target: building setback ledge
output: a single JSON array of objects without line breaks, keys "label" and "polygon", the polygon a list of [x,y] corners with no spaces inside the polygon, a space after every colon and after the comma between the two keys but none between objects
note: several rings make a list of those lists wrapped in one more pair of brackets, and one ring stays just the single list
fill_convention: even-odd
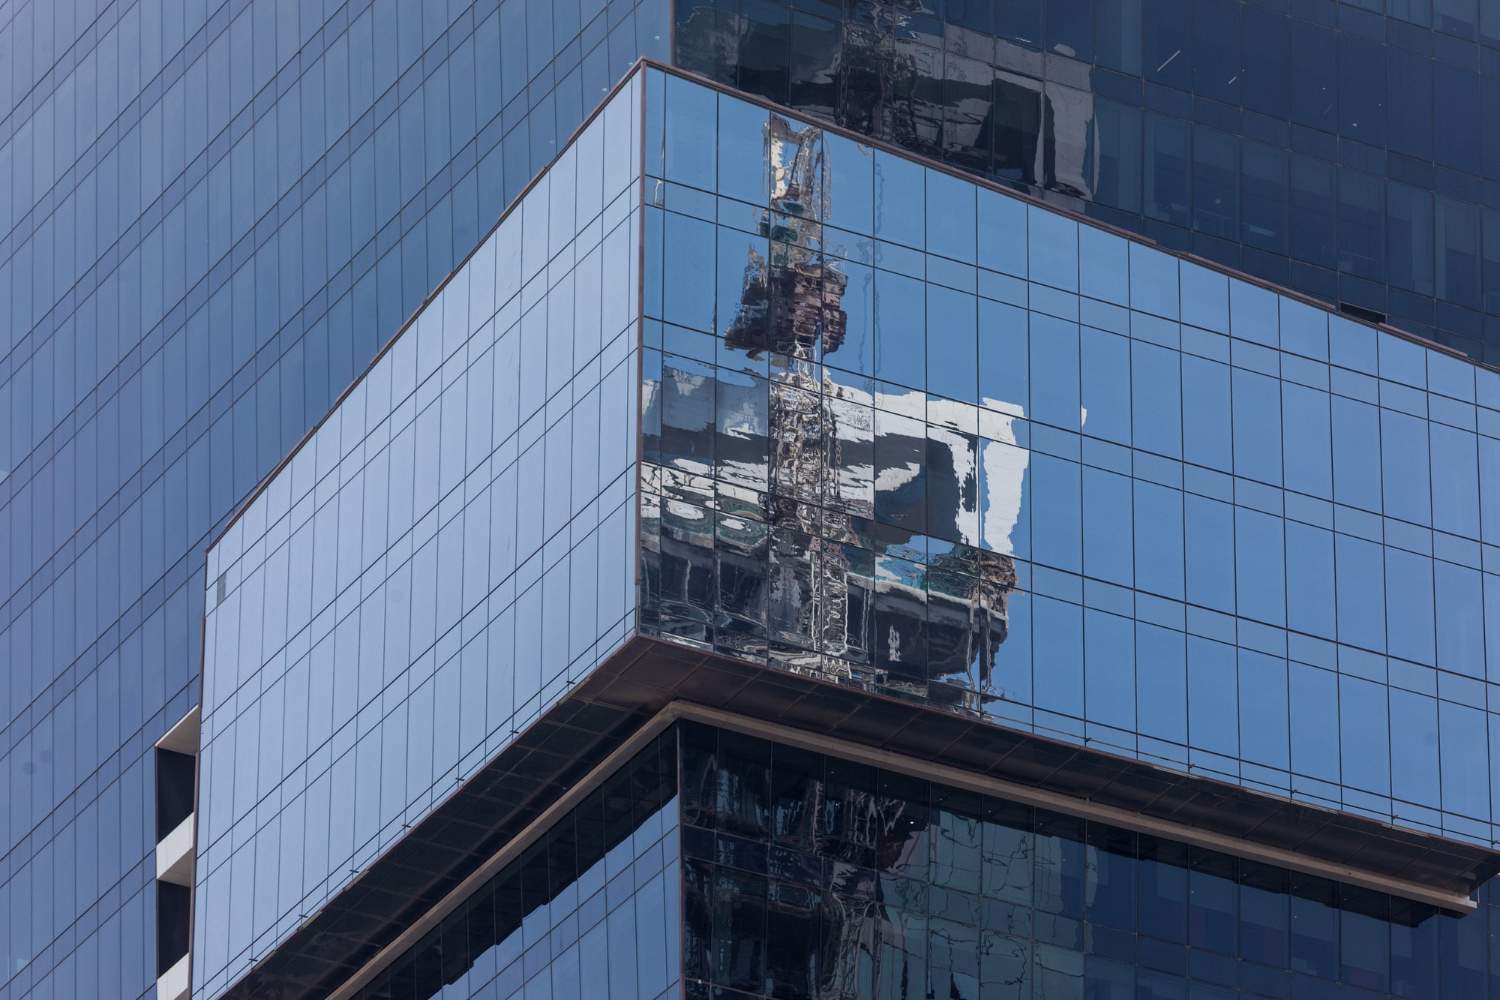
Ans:
[{"label": "building setback ledge", "polygon": [[894,755],[882,765],[897,770],[896,758],[920,761],[919,776],[955,784],[965,773],[987,780],[986,793],[1385,892],[1458,913],[1475,907],[1470,895],[1500,869],[1499,851],[1268,793],[1009,728],[987,721],[804,675],[749,664],[669,642],[638,638],[590,677],[577,696],[604,708],[651,714],[678,700],[788,729],[767,737],[787,741],[796,730]]},{"label": "building setback ledge", "polygon": [[570,698],[537,719],[508,746],[462,783],[448,798],[367,866],[361,875],[309,917],[276,948],[262,956],[223,996],[237,1000],[324,997],[363,967],[414,922],[440,902],[648,720],[632,712]]},{"label": "building setback ledge", "polygon": [[1475,907],[1469,894],[1500,868],[1500,853],[1062,742],[838,684],[726,658],[665,641],[636,636],[562,702],[536,721],[275,949],[265,955],[224,996],[239,999],[326,996],[380,964],[382,953],[458,895],[462,884],[627,741],[679,719],[693,719],[1061,812],[1396,895],[1458,913]]}]

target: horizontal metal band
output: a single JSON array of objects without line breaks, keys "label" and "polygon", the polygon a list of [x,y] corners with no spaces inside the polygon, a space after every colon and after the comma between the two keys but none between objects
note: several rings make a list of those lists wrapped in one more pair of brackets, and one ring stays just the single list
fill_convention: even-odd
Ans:
[{"label": "horizontal metal band", "polygon": [[1221,834],[1068,795],[1011,782],[951,766],[726,711],[677,701],[664,709],[678,717],[862,763],[962,789],[1118,827],[1302,873],[1355,885],[1461,914],[1475,909],[1477,904],[1471,897],[1349,866],[1342,865],[1246,839]]},{"label": "horizontal metal band", "polygon": [[1125,829],[1388,894],[1460,914],[1475,910],[1477,904],[1472,898],[1355,867],[1338,864],[1242,838],[1224,835],[1059,793],[1030,787],[924,759],[681,700],[666,705],[439,903],[394,939],[357,973],[329,995],[329,1000],[349,1000],[491,879],[547,833],[556,822],[653,739],[677,721],[691,721],[869,765],[961,789]]},{"label": "horizontal metal band", "polygon": [[509,864],[540,839],[564,816],[651,741],[680,717],[675,704],[667,706],[636,730],[597,765],[523,829],[499,851],[483,863],[436,905],[383,948],[362,968],[328,996],[328,1000],[347,1000],[370,982]]}]

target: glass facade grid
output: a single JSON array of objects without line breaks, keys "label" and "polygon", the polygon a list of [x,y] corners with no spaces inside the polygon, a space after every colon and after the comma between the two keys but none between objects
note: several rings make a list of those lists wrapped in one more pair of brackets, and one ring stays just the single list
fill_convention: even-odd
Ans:
[{"label": "glass facade grid", "polygon": [[0,812],[0,996],[142,994],[152,983],[151,769],[145,752],[196,700],[205,547],[232,512],[447,273],[641,52],[663,53],[664,4],[506,0],[443,3],[130,0],[119,4],[17,2],[0,12],[0,362],[0,660],[13,666],[0,683],[0,773],[13,807]]},{"label": "glass facade grid", "polygon": [[357,995],[362,1000],[407,1000],[432,998],[490,1000],[652,1000],[681,996],[681,907],[677,732],[670,729],[614,774],[408,952]]},{"label": "glass facade grid", "polygon": [[1500,352],[1500,144],[1481,126],[1500,105],[1500,9],[1487,1],[1372,0],[1279,4],[1240,0],[1014,0],[1001,4],[948,0],[940,3],[744,2],[740,0],[677,0],[674,61],[710,78],[960,168],[993,177],[1193,253],[1318,297],[1378,311],[1399,326],[1495,363]]},{"label": "glass facade grid", "polygon": [[1447,355],[666,73],[648,73],[643,523],[644,628],[683,642],[990,718],[1039,733],[1461,839],[1491,845],[1496,654],[1492,467],[1500,456],[1500,375]]},{"label": "glass facade grid", "polygon": [[1485,889],[1474,912],[1456,916],[1379,893],[1028,806],[725,729],[679,722],[612,777],[357,994],[363,1000],[655,997],[663,975],[645,972],[665,948],[670,995],[696,1000],[871,998],[886,1000],[1226,1000],[1231,997],[1459,1000],[1500,996],[1500,970],[1490,941],[1500,910]]},{"label": "glass facade grid", "polygon": [[[14,806],[0,814],[0,996],[138,994],[150,989],[150,743],[192,703],[206,541],[553,152],[605,87],[639,52],[662,53],[666,3],[530,0],[431,3],[132,0],[113,5],[14,1],[0,5],[0,311],[0,661],[15,665],[0,685],[0,771]],[[1450,3],[1345,2],[1296,8],[1290,20],[1257,4],[1194,4],[1159,21],[1115,4],[1051,2],[995,8],[734,4],[711,10],[712,44],[738,85],[823,115],[881,108],[858,129],[1055,196],[1162,240],[1319,295],[1374,308],[1482,356],[1493,305],[1492,158],[1482,128],[1495,63],[1487,3]],[[1026,454],[1019,505],[1034,523],[1045,483],[1079,479],[1079,579],[1049,593],[1035,579],[1071,558],[1017,553],[978,592],[984,627],[1027,642],[1056,599],[1089,647],[1118,638],[1107,586],[1131,577],[1136,690],[1157,624],[1138,609],[1176,586],[1154,582],[1137,538],[1126,553],[1090,544],[1089,497],[1123,499],[1105,425],[1130,411],[1132,532],[1150,485],[1182,493],[1184,506],[1233,497],[1234,571],[1196,598],[1185,537],[1182,632],[1236,650],[1201,672],[1188,651],[1182,719],[1234,720],[1236,745],[1194,746],[1175,716],[1155,745],[1123,728],[1132,715],[1083,716],[1084,739],[1127,740],[1177,766],[1199,767],[1477,839],[1490,783],[1445,763],[1493,742],[1488,715],[1492,556],[1485,499],[1495,405],[1485,371],[1470,400],[1431,354],[1422,385],[1363,343],[1334,360],[1326,387],[1282,315],[1276,346],[1231,336],[1227,392],[1252,401],[1263,388],[1253,347],[1277,347],[1283,473],[1231,413],[1226,437],[1232,469],[1186,455],[1196,428],[1183,421],[1180,459],[1141,438],[1136,392],[1088,379],[1122,354],[1106,321],[1080,317],[1079,407],[1097,415],[1075,452],[1037,439],[1069,426],[1029,385],[1019,438],[989,437]],[[670,619],[704,621],[726,648],[806,663],[805,598],[826,584],[789,569],[775,589],[774,619],[755,580],[769,537],[790,553],[837,538],[860,575],[952,647],[957,603],[979,571],[932,582],[933,531],[919,556],[821,520],[817,531],[775,534],[767,497],[819,504],[779,457],[759,475],[758,392],[789,406],[764,350],[738,384],[713,367],[671,376],[678,397],[704,376],[724,387],[714,407],[739,407],[707,464],[689,455],[688,476],[712,479],[717,505],[706,515],[701,483],[653,485],[645,507],[693,547],[716,538],[714,574],[680,573]],[[928,517],[932,438],[971,425],[908,390],[963,399],[942,365],[871,337],[871,361],[841,366],[899,388],[839,412],[839,424],[922,431],[881,459],[919,475]],[[1135,317],[1171,322],[1165,306],[1136,302],[1131,259],[1123,297],[1080,272],[1074,291],[1033,258],[1020,269],[977,262],[976,338],[983,381],[983,310],[1021,301],[1034,317],[1059,319],[1056,293],[1128,308],[1132,380],[1152,358]],[[1256,748],[1260,667],[1287,671],[1287,694],[1362,721],[1390,713],[1386,764],[1345,774],[1367,732],[1299,740],[1296,718]],[[968,250],[916,241],[893,219],[834,225],[886,240],[865,260],[885,302],[911,291],[901,250],[925,252],[921,281],[960,294],[923,295],[922,326],[935,329],[969,292],[960,277],[933,277]],[[1290,468],[1297,389],[1329,390],[1329,487],[1298,485]],[[1479,492],[1431,477],[1426,510],[1406,467],[1341,462],[1333,434],[1440,466],[1475,443]],[[1257,597],[1260,514],[1283,517],[1285,625]],[[1159,457],[1237,476],[1232,488],[1155,481],[1135,467]],[[703,216],[704,184],[662,189],[674,238],[700,238],[677,217]],[[934,689],[968,705],[969,681],[942,681],[929,655],[894,690]],[[870,490],[868,523],[909,532],[908,511]],[[1074,728],[1075,654],[1064,652],[1065,690],[1047,708]],[[1084,700],[1123,706],[1123,680],[1107,676]],[[820,667],[850,658],[843,639],[816,640]],[[1334,656],[1289,647],[1326,633],[1331,613]],[[702,305],[681,285],[665,295],[673,311]],[[1024,300],[989,285],[996,277],[1028,280]],[[1288,110],[1251,92],[1281,80]],[[1190,347],[1178,367],[1226,358]],[[998,411],[980,397],[977,439]],[[1306,557],[1318,586],[1292,585]],[[1232,84],[1203,68],[1245,67]],[[698,8],[682,0],[677,40]],[[1307,600],[1320,625],[1291,620]],[[1206,613],[1233,605],[1232,629]],[[1131,709],[1142,733],[1155,704]],[[1293,513],[1308,496],[1335,506]],[[859,588],[831,595],[861,608]],[[1029,524],[1028,545],[1054,529]]]},{"label": "glass facade grid", "polygon": [[633,627],[638,311],[640,85],[634,80],[619,91],[265,487],[209,552],[194,973],[199,996],[213,997],[542,712],[622,641]]},{"label": "glass facade grid", "polygon": [[970,1000],[1219,1000],[1234,997],[1401,997],[1413,1000],[1460,1000],[1500,996],[1500,975],[1491,938],[1500,914],[1486,891],[1477,910],[1460,918],[1366,890],[1245,861],[722,730],[682,726],[683,958],[688,1000],[815,997]]}]

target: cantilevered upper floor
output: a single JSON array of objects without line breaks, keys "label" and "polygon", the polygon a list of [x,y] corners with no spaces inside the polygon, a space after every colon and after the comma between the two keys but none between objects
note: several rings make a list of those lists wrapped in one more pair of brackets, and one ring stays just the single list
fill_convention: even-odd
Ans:
[{"label": "cantilevered upper floor", "polygon": [[1500,633],[1500,374],[1446,352],[661,67],[636,69],[247,506],[209,554],[194,950],[195,995],[278,995],[336,986],[649,716],[687,701],[987,775],[1055,808],[1456,908],[1495,869],[1500,768],[1490,764]]}]

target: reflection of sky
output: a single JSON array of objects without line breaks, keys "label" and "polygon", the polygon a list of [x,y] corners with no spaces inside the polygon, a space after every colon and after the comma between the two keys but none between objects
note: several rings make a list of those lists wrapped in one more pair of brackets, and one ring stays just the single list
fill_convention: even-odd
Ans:
[{"label": "reflection of sky", "polygon": [[[929,511],[936,517],[938,511],[945,511],[951,520],[952,536],[965,544],[978,545],[980,541],[975,506],[975,496],[979,488],[976,448],[976,441],[972,434],[959,434],[941,427],[929,426],[928,433],[929,458],[928,471],[932,479],[929,488]],[[945,462],[931,462],[931,449],[934,444],[942,444],[949,455]],[[940,482],[938,477],[951,476],[951,482]]]},{"label": "reflection of sky", "polygon": [[755,440],[765,435],[766,431],[764,414],[753,399],[745,398],[737,394],[721,393],[718,426],[722,434],[745,440]]},{"label": "reflection of sky", "polygon": [[1014,534],[1021,511],[1023,486],[1030,456],[1026,450],[1001,443],[987,440],[983,442],[981,459],[983,488],[981,517],[982,521],[982,534],[986,547],[1004,554],[1015,554]]},{"label": "reflection of sky", "polygon": [[921,467],[914,463],[908,462],[898,466],[889,466],[879,471],[876,476],[876,486],[878,490],[892,492],[916,480],[921,472]]},{"label": "reflection of sky", "polygon": [[989,396],[981,395],[980,402],[985,409],[996,412],[1022,418],[1026,418],[1026,409],[1023,403],[998,398]]}]

